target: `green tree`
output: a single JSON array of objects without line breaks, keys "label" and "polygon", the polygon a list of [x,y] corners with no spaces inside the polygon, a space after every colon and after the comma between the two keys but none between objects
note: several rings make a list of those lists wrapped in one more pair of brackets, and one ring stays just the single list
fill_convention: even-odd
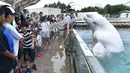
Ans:
[{"label": "green tree", "polygon": [[[92,6],[82,8],[81,10],[77,10],[77,12],[99,12],[101,14],[112,14],[110,15],[119,14],[121,11],[126,10],[130,10],[130,7],[126,6],[122,4],[114,5],[107,4],[104,8],[98,7],[99,6],[91,7]],[[59,0],[57,3],[53,3],[48,5],[46,3],[44,7],[51,7],[56,8],[60,8],[62,12],[70,12],[68,11],[72,8],[71,7],[70,5],[65,5],[67,4],[61,3]],[[74,9],[74,11],[75,11],[75,10]]]},{"label": "green tree", "polygon": [[57,3],[53,3],[48,5],[47,4],[43,7],[49,7],[56,8],[60,8],[62,12],[64,12],[68,11],[71,7],[69,4],[68,6],[63,3],[62,4],[59,0]]},{"label": "green tree", "polygon": [[47,3],[46,5],[45,3],[44,7],[48,7]]},{"label": "green tree", "polygon": [[104,8],[106,14],[112,14],[110,15],[116,14],[120,14],[118,13],[124,10],[130,10],[130,7],[120,4],[121,5],[112,5],[112,6],[108,4],[108,6],[107,4]]},{"label": "green tree", "polygon": [[107,14],[111,14],[111,5],[107,4],[104,8],[105,13]]}]

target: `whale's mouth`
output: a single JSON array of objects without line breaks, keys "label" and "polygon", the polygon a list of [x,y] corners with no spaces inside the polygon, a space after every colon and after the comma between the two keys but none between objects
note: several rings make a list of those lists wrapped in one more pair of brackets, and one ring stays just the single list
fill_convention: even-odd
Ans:
[{"label": "whale's mouth", "polygon": [[85,15],[87,16],[83,18],[87,23],[93,22],[90,16],[89,15]]},{"label": "whale's mouth", "polygon": [[91,18],[90,15],[85,15],[89,18]]},{"label": "whale's mouth", "polygon": [[86,22],[89,28],[92,29],[93,29],[94,25],[93,26],[93,21],[90,17],[86,15],[87,16],[83,18]]}]

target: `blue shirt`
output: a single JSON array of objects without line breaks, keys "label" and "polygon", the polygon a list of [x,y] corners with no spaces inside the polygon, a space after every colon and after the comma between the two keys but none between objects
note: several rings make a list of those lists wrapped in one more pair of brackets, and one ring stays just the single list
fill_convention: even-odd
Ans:
[{"label": "blue shirt", "polygon": [[13,39],[8,30],[9,29],[5,29],[4,31],[4,35],[5,35],[8,41],[9,46],[9,50],[12,54],[14,51],[14,44]]},{"label": "blue shirt", "polygon": [[72,19],[75,19],[75,16],[74,15],[70,15],[71,20]]},{"label": "blue shirt", "polygon": [[3,55],[2,53],[6,52],[7,50],[12,53],[13,53],[14,47],[14,45],[12,37],[9,32],[5,27],[1,26],[0,27],[0,72],[4,73],[8,73],[15,67],[14,60],[12,60],[12,59],[8,57]]}]

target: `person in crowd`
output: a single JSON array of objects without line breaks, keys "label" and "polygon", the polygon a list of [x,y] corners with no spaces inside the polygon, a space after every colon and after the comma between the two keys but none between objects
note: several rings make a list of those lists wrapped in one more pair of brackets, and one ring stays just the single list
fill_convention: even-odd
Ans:
[{"label": "person in crowd", "polygon": [[24,9],[23,12],[22,16],[21,14],[21,19],[22,21],[25,20],[28,22],[30,30],[32,28],[30,27],[34,24],[30,21],[32,21],[31,16],[30,18],[29,13],[27,9]]},{"label": "person in crowd", "polygon": [[[54,38],[58,38],[58,27],[57,26],[53,26]],[[52,24],[53,24],[57,23],[56,18],[57,17],[53,17],[52,20],[53,20]]]},{"label": "person in crowd", "polygon": [[40,34],[40,31],[39,31],[36,38],[36,45],[37,57],[41,57],[43,54],[41,52],[42,42],[42,38]]},{"label": "person in crowd", "polygon": [[[23,50],[21,46],[22,46],[21,40],[20,42],[19,40],[19,44],[18,57],[18,63],[19,73],[22,73],[21,62],[20,64],[21,57]],[[21,14],[17,13],[15,16],[15,21],[17,25],[17,27],[15,29],[19,32],[20,31],[21,23]]]},{"label": "person in crowd", "polygon": [[41,19],[42,24],[41,22],[42,32],[42,37],[43,49],[45,46],[45,39],[50,45],[50,39],[49,41],[50,35],[50,29],[51,25],[50,24],[47,20],[46,16],[43,16]]},{"label": "person in crowd", "polygon": [[[53,38],[54,35],[53,28],[52,26],[50,29],[50,39]],[[48,15],[47,19],[48,23],[49,21],[51,26],[52,24],[52,19],[51,15]]]},{"label": "person in crowd", "polygon": [[40,20],[43,16],[43,12],[40,12],[39,14],[40,16]]},{"label": "person in crowd", "polygon": [[[52,38],[56,38],[56,34],[57,30],[56,26],[53,26],[51,29],[52,33],[51,31],[52,35]],[[56,24],[56,20],[54,15],[51,15],[51,19],[50,22],[51,20],[51,24],[52,26],[55,22]]]},{"label": "person in crowd", "polygon": [[70,14],[68,15],[66,15],[65,20],[66,21],[68,21],[69,22],[71,19],[72,23],[71,24],[69,23],[68,22],[65,26],[65,37],[66,35],[65,39],[66,39],[64,43],[65,43],[66,47],[66,52],[67,55],[70,55],[71,49],[69,48],[67,48],[68,46],[69,43],[70,45],[69,41],[69,37],[68,37],[70,34],[71,33],[70,30],[72,30],[73,26],[76,24],[73,22],[77,20],[74,14],[74,10],[72,9],[69,10]]},{"label": "person in crowd", "polygon": [[32,15],[32,17],[31,17],[33,21],[34,25],[38,20],[38,14],[35,12],[33,12]]},{"label": "person in crowd", "polygon": [[[17,15],[14,10],[12,9],[12,7],[3,7],[4,8],[4,12],[5,12],[5,23],[2,25],[5,26],[8,29],[13,39],[13,42],[14,42],[14,54],[15,56],[18,56],[18,51],[19,51],[19,40],[25,40],[26,38],[23,37],[21,34],[18,32],[15,27],[12,26],[11,23],[13,22],[16,15]],[[32,35],[31,37],[33,37]],[[20,21],[19,22],[20,22]],[[17,22],[18,23],[18,22]],[[20,23],[19,24],[20,24]]]},{"label": "person in crowd", "polygon": [[17,56],[18,56],[18,54],[19,44],[18,44],[20,39],[23,39],[23,36],[10,24],[12,23],[14,19],[16,14],[14,10],[10,7],[6,7],[8,8],[4,8],[5,16],[5,23],[2,25],[4,26],[8,29],[10,33],[13,38],[14,44],[14,55]]},{"label": "person in crowd", "polygon": [[60,15],[57,15],[56,17],[56,21],[59,22],[60,20]]},{"label": "person in crowd", "polygon": [[64,20],[68,21],[67,20],[69,21],[71,18],[70,19],[70,14],[66,14],[64,18]]},{"label": "person in crowd", "polygon": [[[6,8],[3,7],[5,14],[5,23],[2,25],[4,26],[8,29],[10,34],[11,34],[14,44],[14,54],[17,58],[18,54],[19,46],[19,40],[24,38],[23,37],[18,31],[17,31],[15,27],[12,27],[14,26],[10,24],[14,21],[14,19],[16,14],[12,7],[4,7]],[[16,69],[18,69],[18,65],[15,69],[17,70],[15,71],[19,71]]]},{"label": "person in crowd", "polygon": [[[3,73],[13,73],[13,68],[17,67],[16,66],[16,58],[17,58],[14,54],[14,44],[13,39],[7,28],[4,27],[3,24],[5,21],[5,15],[4,10],[1,6],[0,8],[0,26],[1,24],[0,29],[0,35],[1,33],[0,38],[0,60],[1,58],[0,65],[0,72]],[[10,14],[8,17],[10,17],[10,18],[14,16]]]},{"label": "person in crowd", "polygon": [[48,21],[51,23],[52,20],[51,15],[48,15],[47,20]]},{"label": "person in crowd", "polygon": [[39,14],[41,18],[43,16],[43,12],[41,12]]},{"label": "person in crowd", "polygon": [[[31,61],[33,69],[36,70],[37,70],[37,68],[35,62],[35,54],[34,43],[34,39],[35,41],[34,37],[30,38],[29,38],[23,41],[24,57],[24,60],[27,66],[27,72],[31,73],[31,70],[29,65],[29,61]],[[33,32],[28,28],[29,24],[25,21],[22,21],[22,26],[21,27],[22,31],[20,33],[25,37],[27,37],[33,35]]]},{"label": "person in crowd", "polygon": [[23,11],[23,19],[27,19],[28,15],[28,11],[29,10],[25,9]]},{"label": "person in crowd", "polygon": [[15,21],[17,25],[16,30],[19,31],[20,30],[21,22],[21,14],[19,13],[17,13],[15,17]]},{"label": "person in crowd", "polygon": [[74,10],[72,9],[70,9],[70,19],[75,19],[76,18],[74,14]]},{"label": "person in crowd", "polygon": [[[32,36],[24,37],[24,39],[20,41],[19,42],[19,47],[18,56],[18,60],[19,72],[22,73],[21,63],[20,62],[22,59],[21,58],[24,52],[23,46],[22,42],[23,44],[23,40],[27,40],[28,39],[36,36],[34,35],[30,35]],[[18,29],[18,32],[21,32],[22,31],[21,27],[23,23],[22,21],[24,21],[21,16],[22,15],[17,15],[16,17],[15,15],[15,20],[18,27],[15,29]],[[26,21],[26,20],[25,19],[25,21]],[[22,35],[22,34],[21,33],[21,35]]]}]

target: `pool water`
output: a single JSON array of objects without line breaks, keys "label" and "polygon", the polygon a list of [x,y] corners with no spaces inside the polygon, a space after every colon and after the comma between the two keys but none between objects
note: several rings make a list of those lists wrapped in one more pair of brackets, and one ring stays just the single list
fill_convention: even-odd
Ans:
[{"label": "pool water", "polygon": [[[130,73],[130,29],[125,29],[121,28],[123,29],[117,29],[122,39],[125,49],[123,52],[117,54],[113,54],[110,56],[105,56],[105,58],[101,59],[102,58],[98,58],[98,59],[106,71],[108,73]],[[91,30],[83,29],[76,29],[79,34],[88,46],[89,47],[91,48],[92,40],[92,34]]]}]

